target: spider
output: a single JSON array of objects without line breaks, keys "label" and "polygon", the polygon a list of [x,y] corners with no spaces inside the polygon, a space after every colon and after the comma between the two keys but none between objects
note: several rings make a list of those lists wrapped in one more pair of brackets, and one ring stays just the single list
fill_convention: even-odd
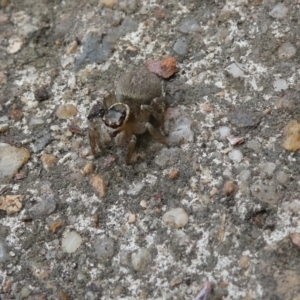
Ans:
[{"label": "spider", "polygon": [[88,135],[92,153],[94,157],[98,157],[98,150],[104,151],[104,144],[111,142],[112,138],[115,138],[117,147],[128,143],[128,147],[126,159],[126,164],[131,164],[134,151],[136,144],[136,135],[144,134],[147,130],[157,140],[163,144],[167,144],[167,139],[155,126],[157,123],[161,130],[163,129],[164,115],[166,104],[165,98],[161,97],[162,91],[160,80],[153,74],[144,67],[138,70],[129,72],[122,76],[116,83],[116,96],[110,95],[105,98],[103,102],[98,102],[91,110],[88,116],[90,123]]}]

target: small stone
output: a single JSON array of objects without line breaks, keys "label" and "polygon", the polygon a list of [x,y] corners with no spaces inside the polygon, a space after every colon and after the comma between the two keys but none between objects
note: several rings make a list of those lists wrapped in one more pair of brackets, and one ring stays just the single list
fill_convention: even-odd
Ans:
[{"label": "small stone", "polygon": [[224,139],[228,136],[230,136],[231,130],[230,128],[226,126],[223,126],[219,128],[219,132],[221,140],[222,139]]},{"label": "small stone", "polygon": [[27,287],[23,287],[21,290],[20,294],[22,299],[26,299],[30,296],[31,292]]},{"label": "small stone", "polygon": [[280,46],[278,50],[278,55],[279,59],[283,60],[287,60],[293,58],[296,54],[297,50],[290,42],[286,42]]},{"label": "small stone", "polygon": [[242,109],[238,109],[233,112],[228,114],[228,119],[230,123],[238,127],[253,127],[257,126],[260,122],[262,115],[263,114],[256,113]]},{"label": "small stone", "polygon": [[103,178],[104,177],[102,177],[98,175],[92,174],[91,179],[91,183],[94,190],[98,196],[100,198],[104,198],[106,195],[106,184]]},{"label": "small stone", "polygon": [[282,184],[286,184],[289,178],[288,174],[286,172],[279,170],[281,171],[276,172],[276,179],[278,183]]},{"label": "small stone", "polygon": [[295,120],[291,120],[286,126],[283,131],[284,135],[284,137],[282,145],[283,148],[289,151],[298,151],[300,148],[300,123],[299,123]]},{"label": "small stone", "polygon": [[243,70],[243,66],[236,63],[233,63],[226,68],[227,72],[231,74],[234,78],[245,77],[245,75]]},{"label": "small stone", "polygon": [[86,175],[92,174],[94,170],[94,164],[92,162],[88,162],[84,167],[83,170],[83,174]]},{"label": "small stone", "polygon": [[128,219],[128,223],[131,224],[135,223],[136,221],[136,214],[130,213]]},{"label": "small stone", "polygon": [[183,282],[182,278],[181,278],[175,277],[177,278],[173,278],[170,283],[170,288],[172,289],[177,286],[179,285]]},{"label": "small stone", "polygon": [[56,116],[60,119],[66,119],[74,116],[77,115],[78,111],[76,107],[72,104],[64,104],[59,106],[56,112]]},{"label": "small stone", "polygon": [[290,236],[291,239],[294,245],[296,245],[299,249],[300,247],[300,234],[298,233],[291,233]]},{"label": "small stone", "polygon": [[165,213],[162,218],[163,221],[167,226],[172,227],[178,229],[184,227],[188,222],[188,214],[181,208],[174,208]]},{"label": "small stone", "polygon": [[146,185],[142,182],[135,182],[131,184],[127,192],[128,195],[135,196],[139,194],[144,187]]},{"label": "small stone", "polygon": [[21,111],[17,109],[13,109],[12,111],[11,109],[9,116],[11,120],[17,121],[22,119],[24,115]]},{"label": "small stone", "polygon": [[144,208],[147,208],[148,206],[146,201],[145,200],[141,200],[140,202],[140,206]]},{"label": "small stone", "polygon": [[179,31],[183,33],[190,33],[195,32],[200,30],[200,27],[198,23],[195,19],[191,19],[186,21],[180,26]]},{"label": "small stone", "polygon": [[171,180],[178,178],[179,174],[179,170],[177,169],[172,171],[171,171],[168,176],[169,176],[169,179],[173,179]]},{"label": "small stone", "polygon": [[260,143],[261,142],[259,142],[256,140],[252,140],[248,141],[246,145],[247,147],[247,148],[251,149],[255,152],[257,153],[261,152],[262,147]]},{"label": "small stone", "polygon": [[137,252],[137,253],[132,254],[132,257],[131,262],[134,270],[137,272],[146,270],[151,261],[151,253],[145,248],[140,248]]},{"label": "small stone", "polygon": [[271,162],[265,162],[267,163],[262,163],[260,166],[260,168],[262,175],[272,176],[274,172],[274,171],[276,168],[276,164]]},{"label": "small stone", "polygon": [[247,169],[243,170],[242,170],[239,175],[239,179],[243,182],[247,182],[251,177],[251,171]]},{"label": "small stone", "polygon": [[272,11],[268,14],[272,17],[276,19],[281,19],[285,17],[288,11],[288,10],[287,6],[283,3],[278,3],[272,10]]},{"label": "small stone", "polygon": [[243,158],[243,153],[242,155],[241,151],[235,149],[233,150],[230,152],[229,151],[228,157],[232,160],[237,163],[240,163],[241,162]]},{"label": "small stone", "polygon": [[55,222],[51,225],[49,229],[54,233],[58,231],[63,225],[63,222],[62,221],[58,221],[56,222]]},{"label": "small stone", "polygon": [[213,197],[218,194],[218,189],[215,187],[213,187],[210,192],[209,195],[210,193],[210,197]]},{"label": "small stone", "polygon": [[244,255],[240,258],[239,262],[239,266],[243,269],[244,269],[248,268],[250,261],[250,260],[249,256]]},{"label": "small stone", "polygon": [[82,239],[80,236],[80,235],[73,231],[66,233],[62,241],[62,248],[64,252],[71,253],[75,252],[81,244],[82,243]]},{"label": "small stone", "polygon": [[237,184],[236,186],[235,182],[231,181],[227,181],[224,185],[223,189],[223,193],[227,196],[229,196],[235,193],[237,189]]},{"label": "small stone", "polygon": [[193,142],[194,138],[194,134],[191,128],[192,124],[192,120],[183,115],[181,115],[176,119],[174,120],[172,125],[170,126],[168,139],[169,143],[174,144],[180,144],[184,143]]},{"label": "small stone", "polygon": [[185,55],[187,53],[188,49],[188,45],[186,39],[187,38],[182,37],[178,39],[177,40],[175,44],[174,43],[173,50],[179,55]]},{"label": "small stone", "polygon": [[280,197],[276,191],[276,186],[272,184],[270,185],[265,185],[258,183],[260,182],[255,182],[250,188],[252,195],[260,201],[268,203],[272,205],[276,205]]},{"label": "small stone", "polygon": [[14,37],[10,38],[8,42],[9,44],[8,49],[7,47],[7,52],[11,54],[15,54],[16,53],[22,48],[23,44],[23,40],[19,37]]},{"label": "small stone", "polygon": [[287,80],[282,79],[278,79],[273,82],[273,87],[276,92],[280,92],[285,90],[288,89],[288,85],[286,81]]},{"label": "small stone", "polygon": [[243,143],[244,143],[245,139],[244,137],[236,137],[232,135],[230,136],[228,136],[226,137],[232,147],[233,146],[239,145]]},{"label": "small stone", "polygon": [[76,52],[78,47],[78,43],[76,40],[71,43],[70,44],[67,48],[66,50],[66,54],[69,55]]},{"label": "small stone", "polygon": [[50,98],[50,95],[46,87],[42,87],[38,89],[34,92],[35,99],[40,102],[47,100]]},{"label": "small stone", "polygon": [[0,161],[0,184],[1,184],[9,182],[22,166],[28,161],[30,157],[30,153],[27,149],[22,147],[18,148],[4,143],[0,143],[0,154],[1,152]]},{"label": "small stone", "polygon": [[43,165],[44,169],[48,171],[57,163],[58,159],[53,155],[47,154],[43,154],[41,157],[41,158]]},{"label": "small stone", "polygon": [[0,124],[0,133],[4,133],[9,129],[9,125],[7,124]]},{"label": "small stone", "polygon": [[47,132],[49,131],[43,131],[45,132],[41,132],[41,134],[39,134],[37,139],[34,144],[33,148],[33,152],[36,153],[37,153],[43,150],[52,140],[53,139],[51,133]]},{"label": "small stone", "polygon": [[175,72],[177,72],[176,62],[175,58],[171,57],[167,57],[165,58],[157,61],[155,60],[148,60],[146,61],[146,65],[149,71],[163,78],[168,78],[172,76]]},{"label": "small stone", "polygon": [[7,195],[5,196],[0,196],[0,210],[5,210],[9,216],[10,215],[16,213],[20,211],[22,207],[22,201],[24,200],[25,196],[23,195]]},{"label": "small stone", "polygon": [[3,287],[3,291],[4,293],[8,293],[10,291],[13,281],[10,279],[9,279],[4,283]]},{"label": "small stone", "polygon": [[105,260],[110,259],[113,257],[114,253],[114,242],[112,238],[106,237],[102,237],[104,238],[97,239],[94,245],[95,250],[101,260]]},{"label": "small stone", "polygon": [[100,0],[99,4],[110,8],[114,7],[118,2],[117,0]]}]

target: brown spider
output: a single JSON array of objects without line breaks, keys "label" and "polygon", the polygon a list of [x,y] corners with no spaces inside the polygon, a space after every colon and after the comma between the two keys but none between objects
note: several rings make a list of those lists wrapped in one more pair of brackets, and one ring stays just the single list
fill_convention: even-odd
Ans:
[{"label": "brown spider", "polygon": [[115,138],[116,144],[118,146],[128,143],[128,149],[126,159],[126,164],[132,164],[132,157],[136,143],[136,136],[149,131],[154,138],[163,144],[167,144],[167,139],[153,126],[157,123],[162,130],[163,125],[166,104],[165,99],[161,97],[161,84],[158,78],[149,72],[145,67],[137,71],[127,72],[116,84],[116,97],[111,95],[102,102],[98,102],[89,113],[88,118],[90,120],[89,135],[89,140],[93,156],[97,158],[97,148],[102,151],[104,150],[104,144],[110,142],[112,138]]}]

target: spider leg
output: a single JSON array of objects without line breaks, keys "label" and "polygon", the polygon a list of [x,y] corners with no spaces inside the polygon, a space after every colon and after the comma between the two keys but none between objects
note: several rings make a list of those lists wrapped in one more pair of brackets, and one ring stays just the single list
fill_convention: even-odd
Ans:
[{"label": "spider leg", "polygon": [[136,144],[136,137],[137,136],[133,135],[130,140],[129,143],[128,149],[127,153],[126,162],[127,165],[131,164],[131,160]]},{"label": "spider leg", "polygon": [[92,153],[95,158],[98,156],[97,151],[97,146],[99,150],[103,151],[104,149],[101,142],[100,137],[99,129],[99,125],[97,121],[93,121],[95,122],[92,122],[90,129],[88,133],[89,141]]},{"label": "spider leg", "polygon": [[149,122],[145,124],[146,127],[152,136],[161,143],[167,145],[168,143],[167,139],[156,129],[155,129]]}]

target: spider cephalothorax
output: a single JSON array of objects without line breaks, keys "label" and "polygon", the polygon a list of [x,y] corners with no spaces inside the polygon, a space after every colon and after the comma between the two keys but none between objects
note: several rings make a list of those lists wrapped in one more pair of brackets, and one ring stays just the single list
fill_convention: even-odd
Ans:
[{"label": "spider cephalothorax", "polygon": [[[88,118],[90,120],[89,137],[92,153],[96,158],[98,150],[102,151],[106,143],[110,142],[112,138],[115,138],[117,146],[128,143],[128,150],[126,159],[126,163],[130,165],[136,142],[136,136],[148,131],[156,139],[163,144],[167,144],[167,138],[161,134],[160,129],[156,129],[152,122],[153,119],[158,126],[162,128],[164,119],[164,115],[166,104],[164,98],[158,98],[150,99],[149,96],[161,96],[161,86],[158,78],[143,68],[137,77],[138,72],[130,72],[122,77],[116,87],[117,94],[116,97],[109,96],[102,102],[98,102],[89,113]],[[134,82],[133,86],[135,90],[132,90],[132,87],[124,86],[129,84]],[[143,84],[147,86],[144,89],[141,85]],[[138,79],[138,85],[135,80],[135,79]]]}]

